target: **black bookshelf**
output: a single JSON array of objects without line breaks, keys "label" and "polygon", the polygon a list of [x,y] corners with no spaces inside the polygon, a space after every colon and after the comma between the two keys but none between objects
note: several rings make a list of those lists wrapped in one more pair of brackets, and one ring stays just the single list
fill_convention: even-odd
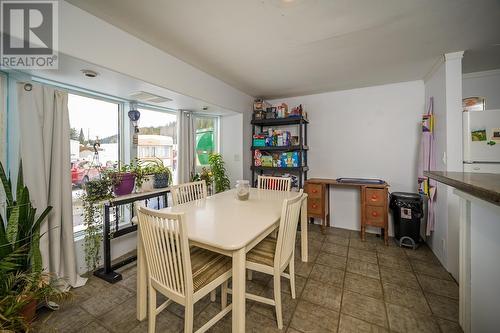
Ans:
[{"label": "black bookshelf", "polygon": [[[252,129],[252,140],[258,129],[259,133],[263,132],[265,127],[273,127],[294,125],[298,126],[298,145],[284,146],[266,146],[262,147],[254,146],[251,147],[252,153],[252,163],[251,167],[252,173],[252,186],[255,186],[256,174],[262,175],[266,171],[274,173],[272,174],[288,173],[297,175],[299,188],[303,188],[304,183],[307,179],[307,174],[309,169],[307,156],[309,148],[307,141],[307,126],[309,122],[308,120],[302,117],[289,117],[287,118],[265,119],[254,119],[251,121]],[[253,152],[257,149],[264,152],[298,152],[299,159],[298,163],[300,167],[281,167],[255,166],[254,161]]]}]

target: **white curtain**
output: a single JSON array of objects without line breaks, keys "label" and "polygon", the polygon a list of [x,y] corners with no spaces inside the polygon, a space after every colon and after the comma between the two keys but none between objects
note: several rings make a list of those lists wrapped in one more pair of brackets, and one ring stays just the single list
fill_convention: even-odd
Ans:
[{"label": "white curtain", "polygon": [[179,147],[178,166],[178,183],[183,183],[190,182],[192,173],[194,172],[194,152],[195,138],[194,121],[192,113],[188,111],[180,110],[178,114],[178,143]]},{"label": "white curtain", "polygon": [[77,273],[73,229],[72,200],[72,190],[70,168],[70,130],[67,93],[50,87],[37,84],[30,84],[18,83],[18,106],[20,125],[21,156],[22,160],[25,182],[29,189],[32,202],[39,213],[49,205],[53,207],[48,217],[41,225],[41,233],[40,248],[42,255],[44,269],[66,280],[69,286],[76,287],[85,284],[86,279],[80,277]]}]

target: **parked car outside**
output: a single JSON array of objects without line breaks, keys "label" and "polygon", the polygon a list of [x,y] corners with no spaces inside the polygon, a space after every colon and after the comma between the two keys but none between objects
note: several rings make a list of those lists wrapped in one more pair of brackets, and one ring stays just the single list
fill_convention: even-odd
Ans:
[{"label": "parked car outside", "polygon": [[76,187],[81,187],[87,182],[94,179],[98,178],[101,171],[101,167],[97,165],[93,165],[88,161],[84,160],[82,161],[75,161],[71,163],[71,167],[72,185]]}]

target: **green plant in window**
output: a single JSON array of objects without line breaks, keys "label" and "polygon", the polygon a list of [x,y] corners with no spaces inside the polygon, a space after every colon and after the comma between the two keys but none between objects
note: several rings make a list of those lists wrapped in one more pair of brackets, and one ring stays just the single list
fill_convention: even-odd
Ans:
[{"label": "green plant in window", "polygon": [[100,179],[92,180],[86,183],[84,188],[84,192],[81,197],[83,204],[83,211],[82,215],[83,219],[83,224],[85,228],[84,239],[84,245],[85,261],[88,271],[92,271],[97,268],[100,258],[100,248],[102,240],[103,210],[103,205],[102,201],[108,199],[112,198],[111,188],[114,181],[105,175],[103,175]]},{"label": "green plant in window", "polygon": [[230,189],[230,181],[227,174],[222,156],[219,154],[213,153],[209,155],[208,160],[213,179],[215,186],[215,192],[217,193],[225,191]]}]

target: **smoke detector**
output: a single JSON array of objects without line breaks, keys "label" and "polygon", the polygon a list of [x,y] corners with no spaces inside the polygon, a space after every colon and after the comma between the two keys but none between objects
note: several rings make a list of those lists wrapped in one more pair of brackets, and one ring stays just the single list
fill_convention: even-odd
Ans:
[{"label": "smoke detector", "polygon": [[81,71],[85,77],[91,78],[95,78],[96,77],[99,75],[98,73],[92,70],[86,69],[85,69],[81,70]]},{"label": "smoke detector", "polygon": [[133,100],[144,102],[153,103],[163,103],[172,101],[172,99],[154,94],[148,92],[141,91],[130,94],[130,98]]}]

